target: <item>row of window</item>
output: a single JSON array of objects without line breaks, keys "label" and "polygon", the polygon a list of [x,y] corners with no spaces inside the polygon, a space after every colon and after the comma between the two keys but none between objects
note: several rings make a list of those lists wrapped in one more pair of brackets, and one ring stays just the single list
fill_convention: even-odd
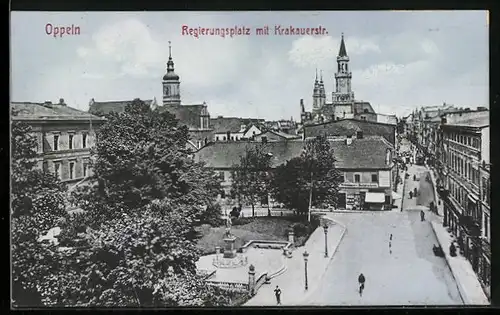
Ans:
[{"label": "row of window", "polygon": [[480,175],[479,170],[473,167],[472,163],[460,156],[456,152],[448,151],[448,162],[449,160],[448,166],[463,177],[476,185],[479,185],[479,179]]},{"label": "row of window", "polygon": [[482,201],[483,201],[490,206],[490,199],[491,195],[490,184],[490,180],[487,178],[483,177],[482,179],[481,192],[481,197]]},{"label": "row of window", "polygon": [[489,235],[490,229],[490,219],[488,215],[486,214],[484,214],[483,225],[483,236],[489,240],[490,240],[490,233]]},{"label": "row of window", "polygon": [[[60,147],[59,143],[60,139],[60,136],[58,135],[54,135],[53,138],[53,151],[58,151]],[[68,137],[68,142],[69,150],[76,149],[74,145],[75,135],[71,134],[69,134]],[[84,133],[80,136],[82,136],[82,140],[81,145],[82,143],[82,148],[87,148],[88,144],[87,143],[88,135],[85,133]]]},{"label": "row of window", "polygon": [[453,141],[464,145],[478,149],[480,149],[481,145],[480,140],[478,137],[463,135],[456,133],[450,133],[447,138]]},{"label": "row of window", "polygon": [[[62,162],[54,162],[54,174],[58,179],[63,180],[65,179],[63,178],[62,177]],[[74,179],[76,179],[75,173],[76,161],[70,161],[68,164],[69,170],[68,168],[69,174],[68,172],[69,177],[68,178],[69,180]],[[88,174],[89,169],[88,168],[88,163],[83,163],[82,166],[82,178],[86,177]]]},{"label": "row of window", "polygon": [[[223,171],[221,171],[217,173],[218,176],[221,181],[225,181],[226,179],[225,172]],[[376,172],[375,174],[371,174],[371,183],[378,183],[378,175]],[[360,183],[361,181],[361,174],[354,174],[354,182],[356,183]],[[344,182],[347,182],[347,173],[344,173]]]},{"label": "row of window", "polygon": [[450,190],[453,198],[460,204],[465,211],[465,215],[472,216],[475,221],[481,222],[482,215],[481,214],[481,210],[476,203],[473,203],[468,197],[468,192],[461,185],[457,184],[452,180],[450,178],[449,182],[450,186]]}]

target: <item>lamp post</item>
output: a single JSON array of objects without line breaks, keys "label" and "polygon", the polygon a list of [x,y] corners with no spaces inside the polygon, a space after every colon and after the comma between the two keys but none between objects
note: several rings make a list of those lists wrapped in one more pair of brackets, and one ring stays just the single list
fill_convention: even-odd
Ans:
[{"label": "lamp post", "polygon": [[328,251],[327,242],[328,226],[327,222],[325,221],[323,225],[324,232],[325,236],[325,256],[324,256],[325,258],[328,257]]},{"label": "lamp post", "polygon": [[308,290],[308,280],[307,269],[307,265],[309,253],[306,250],[303,254],[305,265],[305,290]]}]

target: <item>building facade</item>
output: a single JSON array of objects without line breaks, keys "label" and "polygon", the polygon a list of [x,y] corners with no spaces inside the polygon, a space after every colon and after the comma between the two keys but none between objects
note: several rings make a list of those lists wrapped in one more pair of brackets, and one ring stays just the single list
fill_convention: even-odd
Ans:
[{"label": "building facade", "polygon": [[12,121],[20,121],[29,124],[37,138],[38,166],[43,170],[54,173],[61,181],[71,186],[92,176],[92,171],[90,167],[91,157],[90,150],[95,144],[96,131],[106,119],[70,107],[65,104],[62,98],[58,104],[47,103],[15,102],[11,103],[13,110],[18,113],[12,117]]},{"label": "building facade", "polygon": [[[360,134],[358,138],[345,137],[334,139],[329,139],[335,153],[336,167],[344,176],[344,181],[340,186],[340,200],[339,207],[345,209],[358,209],[375,210],[390,209],[392,205],[392,174],[394,167],[392,160],[393,146],[381,136],[363,137]],[[266,143],[266,148],[272,156],[271,164],[273,168],[285,163],[292,158],[300,156],[304,149],[305,141],[300,140],[284,141],[263,141],[261,138],[261,142],[220,142],[212,143],[204,147],[195,154],[195,160],[205,162],[207,167],[211,168],[218,173],[222,181],[221,194],[222,199],[230,197],[232,181],[231,175],[235,165],[239,164],[241,156],[245,154],[246,146],[254,146]]]},{"label": "building facade", "polygon": [[442,149],[438,150],[441,162],[438,166],[438,181],[437,185],[444,201],[443,225],[449,227],[450,232],[454,234],[457,239],[461,252],[470,262],[473,269],[478,275],[485,287],[489,285],[489,244],[488,237],[490,232],[489,221],[489,202],[490,198],[489,173],[489,151],[490,147],[489,128],[489,111],[471,111],[466,111],[443,114],[440,127],[442,140]]}]

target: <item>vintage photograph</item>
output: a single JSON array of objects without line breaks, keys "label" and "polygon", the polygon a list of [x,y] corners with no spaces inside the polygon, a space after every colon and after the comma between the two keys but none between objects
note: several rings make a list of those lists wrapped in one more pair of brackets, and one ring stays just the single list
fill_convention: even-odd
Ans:
[{"label": "vintage photograph", "polygon": [[453,11],[109,12],[41,12],[13,11],[10,24],[11,74],[11,308],[70,307],[126,307],[130,308],[288,306],[431,306],[490,305],[491,254],[490,233],[490,128],[488,11]]}]

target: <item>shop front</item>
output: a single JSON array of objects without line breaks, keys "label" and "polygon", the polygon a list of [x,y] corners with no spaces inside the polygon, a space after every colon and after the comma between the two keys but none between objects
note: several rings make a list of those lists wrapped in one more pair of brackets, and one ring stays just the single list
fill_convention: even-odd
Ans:
[{"label": "shop front", "polygon": [[490,244],[487,239],[483,238],[481,240],[481,256],[479,260],[479,264],[478,277],[481,284],[486,295],[490,298],[491,272],[491,248]]},{"label": "shop front", "polygon": [[381,210],[390,209],[392,206],[392,192],[391,188],[379,188],[375,185],[369,188],[370,184],[359,185],[356,187],[351,183],[347,184],[341,184],[341,189],[339,193],[338,209],[357,210]]},{"label": "shop front", "polygon": [[450,198],[446,198],[444,201],[444,225],[449,227],[449,230],[454,234],[452,235],[458,236],[459,234],[459,228],[458,230],[459,222],[459,217],[460,215],[457,210]]}]

